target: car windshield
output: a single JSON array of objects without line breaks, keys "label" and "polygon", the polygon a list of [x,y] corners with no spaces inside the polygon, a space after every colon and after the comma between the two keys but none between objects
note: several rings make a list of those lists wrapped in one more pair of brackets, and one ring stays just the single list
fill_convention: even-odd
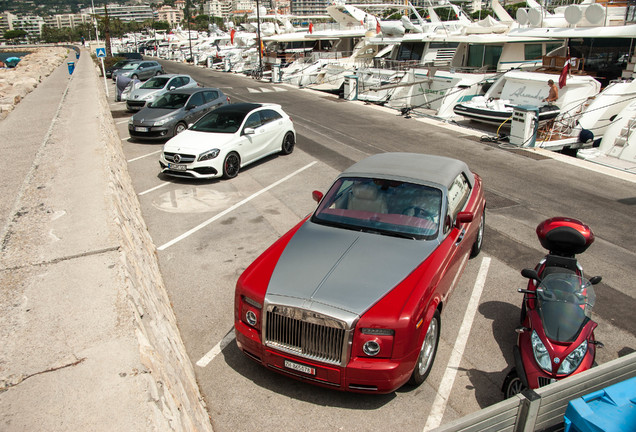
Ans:
[{"label": "car windshield", "polygon": [[160,89],[164,88],[167,83],[170,79],[169,77],[154,77],[145,82],[140,88],[145,89]]},{"label": "car windshield", "polygon": [[240,112],[224,111],[220,111],[216,110],[209,113],[194,124],[190,129],[195,131],[217,133],[236,133],[240,127],[245,117],[245,114]]},{"label": "car windshield", "polygon": [[124,65],[129,63],[130,62],[126,60],[122,60],[117,62],[111,67],[114,68],[120,68],[124,66]]},{"label": "car windshield", "polygon": [[416,239],[434,239],[438,236],[442,199],[442,191],[434,187],[406,182],[374,178],[344,177],[338,179],[326,194],[312,218],[314,222],[343,228]]},{"label": "car windshield", "polygon": [[185,106],[190,96],[189,94],[169,93],[163,95],[158,99],[154,102],[149,105],[149,108],[166,109],[179,109]]},{"label": "car windshield", "polygon": [[127,70],[132,70],[137,68],[138,64],[139,63],[128,63],[123,66],[122,69]]},{"label": "car windshield", "polygon": [[544,277],[536,290],[538,299],[539,311],[546,336],[551,339],[560,342],[571,342],[575,340],[581,329],[589,319],[595,300],[595,293],[590,281],[573,273],[551,273]]}]

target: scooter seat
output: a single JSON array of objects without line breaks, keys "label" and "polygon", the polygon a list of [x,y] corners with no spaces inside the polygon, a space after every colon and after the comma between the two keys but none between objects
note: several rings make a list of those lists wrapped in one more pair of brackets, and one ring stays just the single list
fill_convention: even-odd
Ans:
[{"label": "scooter seat", "polygon": [[576,258],[565,257],[556,255],[547,255],[545,264],[544,269],[542,273],[544,277],[549,274],[556,273],[565,273],[576,274],[578,270]]}]

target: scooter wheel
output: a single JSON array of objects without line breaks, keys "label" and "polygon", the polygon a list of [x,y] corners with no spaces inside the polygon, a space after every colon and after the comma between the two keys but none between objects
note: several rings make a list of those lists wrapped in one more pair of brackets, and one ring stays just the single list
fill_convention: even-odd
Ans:
[{"label": "scooter wheel", "polygon": [[502,388],[504,395],[505,399],[512,397],[517,394],[521,393],[525,388],[524,384],[518,375],[516,370],[514,367],[506,377]]}]

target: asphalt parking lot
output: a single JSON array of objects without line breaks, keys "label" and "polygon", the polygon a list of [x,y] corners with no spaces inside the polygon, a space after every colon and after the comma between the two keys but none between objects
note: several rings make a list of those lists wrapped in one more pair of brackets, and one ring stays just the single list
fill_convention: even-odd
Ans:
[{"label": "asphalt parking lot", "polygon": [[[537,161],[482,144],[473,136],[430,126],[404,126],[404,119],[377,108],[345,102],[329,95],[259,82],[246,77],[191,68],[191,75],[208,86],[219,86],[234,101],[270,101],[281,103],[295,121],[298,137],[296,150],[289,156],[272,156],[242,170],[236,179],[204,181],[174,179],[159,174],[158,158],[164,143],[131,141],[128,137],[125,103],[114,102],[114,86],[109,80],[111,109],[148,229],[158,249],[161,268],[183,338],[216,431],[261,430],[427,430],[500,401],[502,381],[511,366],[521,301],[516,289],[525,286],[519,271],[522,267],[533,267],[543,254],[533,231],[539,221],[569,210],[568,201],[548,195],[553,185],[540,183],[543,174],[537,170],[536,190],[523,190],[509,174],[529,164],[541,163],[551,172],[564,170],[553,161]],[[383,151],[442,152],[457,145],[475,153],[476,164],[483,164],[488,204],[487,229],[482,253],[468,263],[442,316],[440,346],[432,372],[426,382],[416,389],[404,388],[388,395],[365,395],[342,393],[301,383],[265,370],[241,354],[234,341],[233,322],[234,286],[239,275],[260,253],[316,207],[311,195],[313,189],[325,191],[341,170],[367,155]],[[602,227],[597,243],[580,259],[586,271],[602,273],[609,282],[607,289],[620,305],[602,305],[615,310],[598,315],[597,338],[607,345],[596,357],[599,364],[636,349],[635,323],[624,323],[622,308],[627,310],[635,304],[630,281],[636,270],[634,250],[617,240],[627,223],[614,227]],[[418,147],[414,141],[414,129],[425,127],[440,147]],[[629,183],[609,180],[618,197],[629,197]],[[165,72],[183,72],[188,66],[169,63]],[[566,185],[591,195],[593,185]],[[626,205],[623,214],[634,220],[634,208]],[[484,160],[494,162],[486,170]],[[564,174],[564,184],[571,180]]]}]

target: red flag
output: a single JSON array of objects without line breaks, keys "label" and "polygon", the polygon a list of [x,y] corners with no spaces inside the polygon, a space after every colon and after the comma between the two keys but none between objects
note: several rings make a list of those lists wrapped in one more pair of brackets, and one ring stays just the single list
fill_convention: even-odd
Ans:
[{"label": "red flag", "polygon": [[232,28],[230,33],[231,41],[232,46],[234,43],[235,30],[236,29]]},{"label": "red flag", "polygon": [[313,23],[310,22],[309,25],[309,33],[312,34],[313,32]]},{"label": "red flag", "polygon": [[381,33],[381,28],[379,20],[376,17],[376,33]]},{"label": "red flag", "polygon": [[568,75],[570,68],[570,60],[568,59],[565,64],[560,74],[559,81],[559,88],[563,88],[566,84],[567,75]]}]

